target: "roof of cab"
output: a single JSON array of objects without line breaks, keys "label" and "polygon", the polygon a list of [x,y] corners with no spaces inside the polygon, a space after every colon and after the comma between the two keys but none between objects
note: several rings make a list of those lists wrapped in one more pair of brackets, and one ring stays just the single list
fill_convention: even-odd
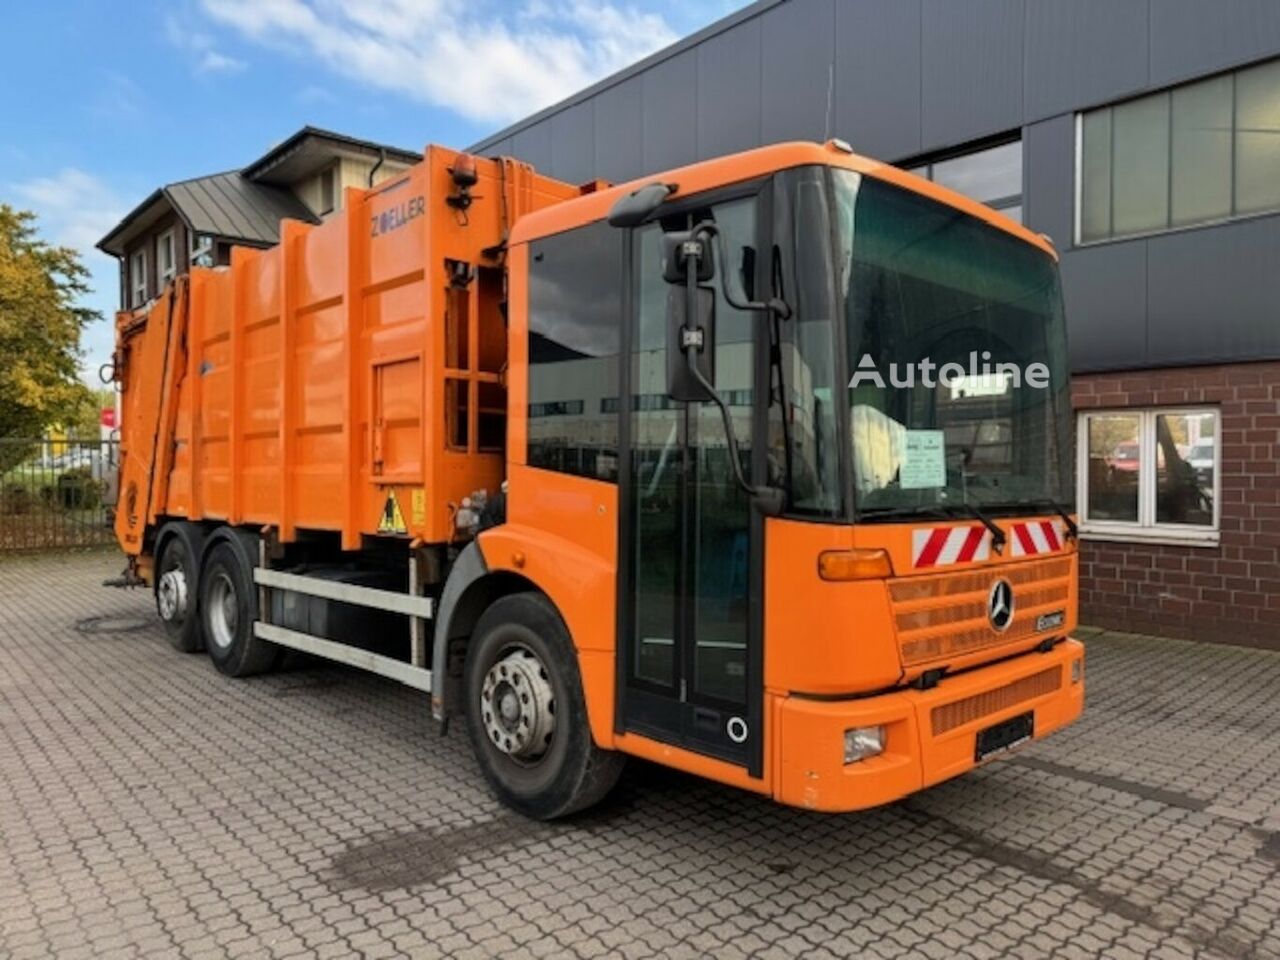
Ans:
[{"label": "roof of cab", "polygon": [[805,165],[826,165],[848,169],[889,182],[938,201],[984,221],[1043,250],[1056,260],[1059,256],[1048,238],[959,193],[888,164],[853,153],[835,140],[824,144],[800,141],[780,143],[697,163],[640,178],[533,212],[521,218],[513,227],[510,243],[517,244],[604,219],[616,200],[644,185],[657,181],[675,185],[673,200],[713,188],[750,180],[782,170]]}]

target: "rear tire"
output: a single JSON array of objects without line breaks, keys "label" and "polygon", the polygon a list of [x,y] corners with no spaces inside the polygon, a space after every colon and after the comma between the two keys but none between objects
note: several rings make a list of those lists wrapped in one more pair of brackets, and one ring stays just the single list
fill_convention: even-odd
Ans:
[{"label": "rear tire", "polygon": [[268,671],[275,663],[279,651],[275,645],[253,635],[253,624],[258,618],[256,590],[253,583],[251,568],[231,542],[223,541],[214,546],[205,561],[201,577],[199,612],[207,651],[216,668],[230,677],[244,677]]},{"label": "rear tire", "polygon": [[165,538],[156,560],[155,575],[155,597],[158,614],[164,626],[169,643],[179,652],[194,653],[205,649],[197,601],[200,578],[199,567],[199,541],[187,525],[179,525]]},{"label": "rear tire", "polygon": [[497,796],[508,806],[533,819],[550,820],[587,808],[602,799],[616,783],[626,759],[622,754],[598,748],[592,739],[575,649],[560,616],[546,597],[530,591],[497,599],[481,616],[470,643],[465,666],[466,710],[470,740],[483,774]]}]

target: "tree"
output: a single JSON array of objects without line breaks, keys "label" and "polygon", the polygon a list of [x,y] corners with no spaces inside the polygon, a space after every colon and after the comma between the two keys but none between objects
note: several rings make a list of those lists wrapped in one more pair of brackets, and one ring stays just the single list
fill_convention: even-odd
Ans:
[{"label": "tree", "polygon": [[35,214],[0,204],[0,439],[36,436],[55,423],[73,423],[90,398],[88,389],[79,379],[80,339],[85,326],[101,314],[78,305],[78,299],[88,292],[88,273],[75,249],[50,245],[37,237]]}]

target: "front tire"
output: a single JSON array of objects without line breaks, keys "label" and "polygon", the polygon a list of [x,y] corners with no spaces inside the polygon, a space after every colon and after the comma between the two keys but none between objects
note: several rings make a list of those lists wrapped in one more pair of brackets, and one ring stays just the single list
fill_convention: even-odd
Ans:
[{"label": "front tire", "polygon": [[278,650],[276,646],[253,635],[253,626],[257,618],[257,597],[250,568],[237,549],[228,540],[215,545],[206,559],[201,576],[199,609],[207,651],[216,668],[224,674],[233,677],[244,677],[264,672],[274,665]]},{"label": "front tire", "polygon": [[522,593],[500,598],[484,612],[477,624],[466,658],[465,677],[468,731],[480,768],[494,792],[507,805],[532,819],[551,820],[587,808],[602,799],[616,783],[625,759],[622,754],[598,748],[592,739],[577,659],[569,634],[555,608],[539,593]]},{"label": "front tire", "polygon": [[179,652],[194,653],[205,649],[198,609],[197,598],[199,583],[199,542],[187,527],[179,526],[164,541],[156,561],[155,597],[157,610],[170,643]]}]

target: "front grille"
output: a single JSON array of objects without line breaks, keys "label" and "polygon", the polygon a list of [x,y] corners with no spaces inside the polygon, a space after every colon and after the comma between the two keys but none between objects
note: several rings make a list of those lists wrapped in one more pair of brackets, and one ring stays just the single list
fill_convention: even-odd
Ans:
[{"label": "front grille", "polygon": [[[899,580],[889,584],[903,664],[910,667],[1003,645],[1035,635],[1038,616],[1065,609],[1070,598],[1071,558],[1060,557],[1049,560],[1021,563],[972,571]],[[1014,618],[1005,631],[996,631],[988,620],[987,601],[992,586],[998,579],[1006,579],[1013,588]]]},{"label": "front grille", "polygon": [[1023,678],[998,688],[934,708],[931,713],[932,734],[936,736],[1021,703],[1059,690],[1062,684],[1062,669],[1058,665]]}]

